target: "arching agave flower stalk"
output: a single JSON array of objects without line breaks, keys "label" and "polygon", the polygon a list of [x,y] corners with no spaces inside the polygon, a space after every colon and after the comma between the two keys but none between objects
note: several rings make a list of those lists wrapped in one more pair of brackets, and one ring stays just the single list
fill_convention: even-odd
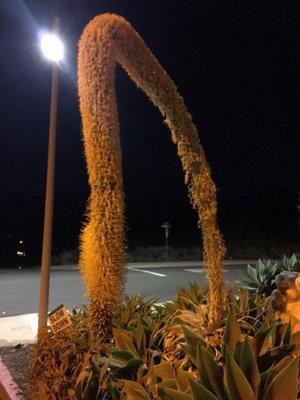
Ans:
[{"label": "arching agave flower stalk", "polygon": [[159,109],[171,131],[173,141],[177,146],[179,156],[181,160],[192,206],[197,210],[203,237],[204,254],[208,270],[210,321],[219,320],[222,316],[224,296],[224,282],[221,267],[225,252],[225,247],[216,222],[217,205],[216,200],[216,189],[194,124],[174,84],[135,30],[124,18],[109,13],[95,17],[86,26],[80,40],[78,62],[78,80],[85,152],[91,192],[87,211],[88,221],[81,234],[81,243],[80,266],[86,283],[89,302],[90,326],[95,339],[108,333],[111,325],[111,319],[117,310],[123,294],[125,253],[124,244],[124,210],[120,140],[115,88],[115,67],[118,62],[133,80]]}]

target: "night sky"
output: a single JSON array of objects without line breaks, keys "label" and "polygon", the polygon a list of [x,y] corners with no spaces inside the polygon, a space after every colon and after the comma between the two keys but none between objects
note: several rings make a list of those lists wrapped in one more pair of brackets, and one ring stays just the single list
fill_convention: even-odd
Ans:
[{"label": "night sky", "polygon": [[[108,12],[120,14],[132,24],[176,84],[196,125],[219,192],[220,204],[242,204],[237,200],[269,196],[266,207],[272,203],[280,214],[282,193],[295,193],[300,184],[299,140],[299,105],[297,101],[299,61],[299,42],[297,35],[300,17],[299,1],[267,1],[135,0],[72,0],[50,1],[0,0],[0,155],[1,235],[23,236],[39,244],[42,224],[47,152],[51,66],[40,53],[38,35],[41,29],[50,28],[55,15],[59,14],[62,22],[61,35],[65,41],[66,56],[60,72],[54,231],[54,244],[59,248],[71,248],[75,246],[88,193],[87,179],[84,161],[76,81],[77,42],[86,23],[97,14]],[[118,68],[116,84],[121,134],[128,225],[130,231],[155,230],[161,235],[160,224],[166,219],[171,220],[174,227],[196,225],[196,217],[189,207],[180,164],[173,143],[159,113],[141,91],[136,88],[124,71]]]}]

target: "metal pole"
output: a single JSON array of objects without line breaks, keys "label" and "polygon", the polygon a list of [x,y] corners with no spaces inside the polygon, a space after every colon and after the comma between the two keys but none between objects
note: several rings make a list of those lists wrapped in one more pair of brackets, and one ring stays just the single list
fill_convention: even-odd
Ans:
[{"label": "metal pole", "polygon": [[[55,164],[56,142],[57,110],[58,84],[58,63],[53,62],[52,69],[51,97],[50,112],[48,151],[47,176],[45,202],[44,225],[43,237],[42,256],[40,282],[39,306],[38,321],[38,331],[47,325],[49,294],[49,289],[50,269],[52,246],[52,233],[53,211],[54,188],[55,180]],[[55,20],[55,32],[58,33],[58,17]]]},{"label": "metal pole", "polygon": [[168,259],[168,236],[166,236],[166,259]]}]

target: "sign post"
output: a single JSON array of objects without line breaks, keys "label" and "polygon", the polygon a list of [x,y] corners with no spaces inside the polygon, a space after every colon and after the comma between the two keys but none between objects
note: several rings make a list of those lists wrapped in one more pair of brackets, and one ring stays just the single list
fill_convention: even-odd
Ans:
[{"label": "sign post", "polygon": [[58,307],[50,313],[49,312],[48,319],[53,333],[55,334],[62,331],[67,331],[71,329],[72,329],[72,323],[67,310],[64,306],[65,305],[61,305]]},{"label": "sign post", "polygon": [[164,222],[161,227],[162,228],[165,230],[165,251],[166,259],[168,259],[168,240],[169,234],[171,227],[170,223],[168,222]]}]

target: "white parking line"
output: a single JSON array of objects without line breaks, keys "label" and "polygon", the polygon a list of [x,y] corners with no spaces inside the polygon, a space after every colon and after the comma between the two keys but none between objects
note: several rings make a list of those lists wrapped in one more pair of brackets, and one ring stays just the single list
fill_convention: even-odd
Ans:
[{"label": "white parking line", "polygon": [[129,267],[130,268],[126,268],[130,270],[142,272],[154,275],[164,277],[168,275],[158,273],[156,272],[149,271],[140,269],[131,268]]},{"label": "white parking line", "polygon": [[[207,269],[184,269],[184,271],[196,273],[206,273],[207,271]],[[223,272],[228,272],[228,270],[223,270]]]}]

